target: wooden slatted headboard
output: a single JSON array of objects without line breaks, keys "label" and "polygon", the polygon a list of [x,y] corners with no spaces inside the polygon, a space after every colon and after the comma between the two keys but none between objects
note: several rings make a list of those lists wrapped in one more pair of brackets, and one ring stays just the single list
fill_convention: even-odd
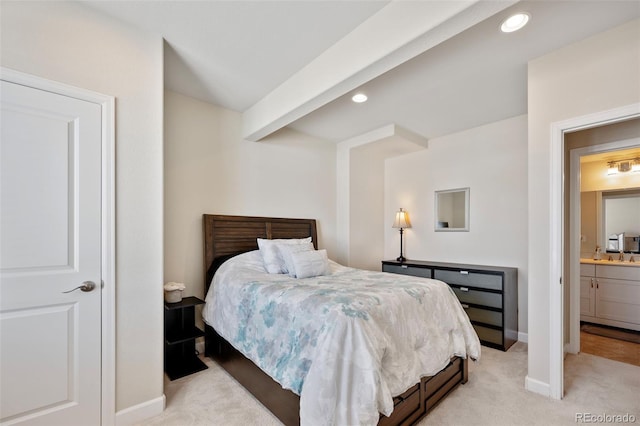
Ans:
[{"label": "wooden slatted headboard", "polygon": [[205,296],[209,288],[214,273],[223,261],[233,256],[249,251],[258,249],[256,238],[276,239],[283,238],[303,238],[311,236],[315,248],[318,249],[317,240],[316,221],[312,219],[298,219],[276,218],[203,214],[204,260]]}]

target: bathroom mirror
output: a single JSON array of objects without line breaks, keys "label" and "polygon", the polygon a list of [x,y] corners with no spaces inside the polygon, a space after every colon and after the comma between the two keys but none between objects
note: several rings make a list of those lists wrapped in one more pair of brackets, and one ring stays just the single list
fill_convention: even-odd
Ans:
[{"label": "bathroom mirror", "polygon": [[[605,244],[604,244],[606,252],[612,252],[616,253],[622,250],[628,253],[640,253],[637,242],[633,245],[633,241],[638,241],[637,238],[640,234],[640,190],[634,190],[602,192],[602,199],[603,205],[602,209]],[[614,235],[618,235],[614,242]],[[624,238],[626,236],[627,243]],[[631,238],[636,240],[629,240]]]},{"label": "bathroom mirror", "polygon": [[470,188],[459,188],[455,189],[435,191],[435,231],[440,232],[463,231],[469,231],[469,200]]},{"label": "bathroom mirror", "polygon": [[[623,233],[631,236],[640,234],[640,188],[605,191],[591,191],[581,192],[580,206],[581,216],[581,257],[591,256],[598,245],[603,252],[618,253],[620,248],[620,242],[612,237]],[[622,247],[625,252],[636,252],[635,248]]]}]

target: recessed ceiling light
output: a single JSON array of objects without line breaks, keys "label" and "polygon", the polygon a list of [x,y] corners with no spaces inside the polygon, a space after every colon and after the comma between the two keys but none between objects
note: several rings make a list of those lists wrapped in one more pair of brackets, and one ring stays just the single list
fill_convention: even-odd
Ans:
[{"label": "recessed ceiling light", "polygon": [[521,12],[522,13],[517,13],[511,16],[501,23],[501,31],[507,33],[513,32],[518,30],[524,27],[528,22],[530,18],[529,14]]},{"label": "recessed ceiling light", "polygon": [[352,101],[358,103],[362,103],[366,101],[367,101],[368,97],[365,94],[361,93],[357,93],[352,97]]}]

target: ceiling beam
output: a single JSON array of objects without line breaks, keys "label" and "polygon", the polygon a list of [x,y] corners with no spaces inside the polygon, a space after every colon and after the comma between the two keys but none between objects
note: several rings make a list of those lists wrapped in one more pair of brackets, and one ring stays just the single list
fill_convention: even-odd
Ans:
[{"label": "ceiling beam", "polygon": [[343,141],[338,143],[338,147],[349,150],[355,148],[365,145],[393,139],[401,139],[416,145],[417,146],[406,152],[401,152],[400,155],[421,149],[428,148],[428,139],[396,124],[392,123],[379,128]]},{"label": "ceiling beam", "polygon": [[257,141],[397,66],[422,53],[517,2],[517,0],[491,1],[472,0],[468,1],[392,1],[387,5],[243,113],[243,137],[248,140]]}]

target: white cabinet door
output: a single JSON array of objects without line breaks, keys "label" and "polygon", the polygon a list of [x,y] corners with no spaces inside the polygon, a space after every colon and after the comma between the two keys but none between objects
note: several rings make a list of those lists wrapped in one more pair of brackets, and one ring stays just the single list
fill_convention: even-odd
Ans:
[{"label": "white cabinet door", "polygon": [[597,278],[596,303],[596,317],[604,319],[629,323],[634,324],[640,324],[640,284],[638,281],[620,280],[602,278]]},{"label": "white cabinet door", "polygon": [[595,278],[582,276],[580,279],[580,314],[583,315],[592,317],[595,316]]},{"label": "white cabinet door", "polygon": [[[101,107],[97,104],[13,83],[1,81],[0,196],[0,424],[57,425],[100,425],[101,398]],[[96,283],[92,291],[71,290],[86,282]]]}]

